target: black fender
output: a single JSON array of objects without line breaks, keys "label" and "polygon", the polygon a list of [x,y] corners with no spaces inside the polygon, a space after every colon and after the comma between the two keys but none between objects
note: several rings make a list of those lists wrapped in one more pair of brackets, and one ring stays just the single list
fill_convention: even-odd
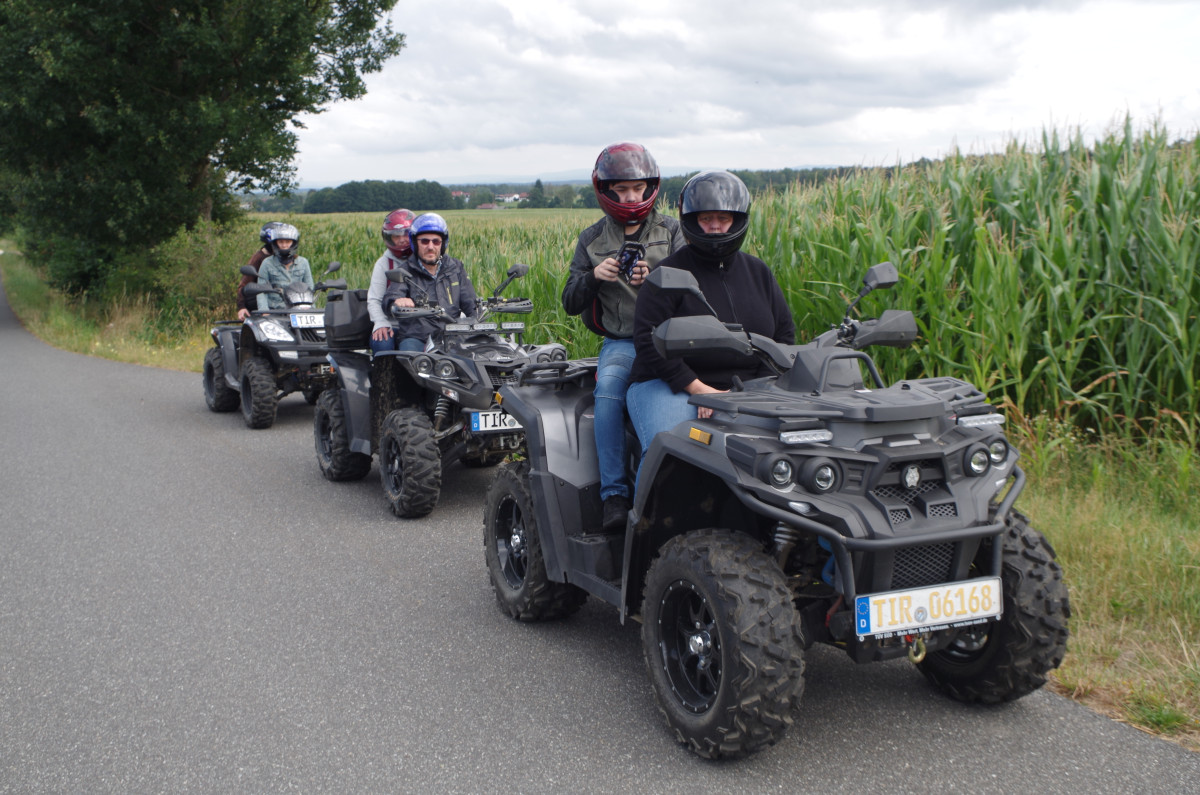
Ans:
[{"label": "black fender", "polygon": [[233,322],[223,322],[213,327],[211,334],[215,345],[220,350],[226,385],[235,390],[240,391],[240,360],[239,355],[240,341],[242,328],[240,324]]},{"label": "black fender", "polygon": [[341,399],[348,426],[350,447],[352,452],[371,455],[373,451],[371,416],[371,358],[366,354],[348,351],[328,353],[326,358],[334,370],[335,386]]}]

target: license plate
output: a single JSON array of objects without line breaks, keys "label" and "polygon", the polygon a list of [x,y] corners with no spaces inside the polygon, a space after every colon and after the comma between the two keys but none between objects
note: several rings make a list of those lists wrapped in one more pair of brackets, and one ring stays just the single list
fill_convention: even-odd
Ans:
[{"label": "license plate", "polygon": [[1002,605],[1000,578],[991,577],[921,588],[857,596],[855,603],[855,626],[857,636],[888,637],[915,632],[966,626],[999,617]]},{"label": "license plate", "polygon": [[512,416],[501,410],[479,412],[471,412],[471,428],[473,432],[480,432],[503,431],[522,428],[519,422]]},{"label": "license plate", "polygon": [[321,314],[297,314],[290,314],[291,324],[293,328],[305,328],[324,327],[324,316]]}]

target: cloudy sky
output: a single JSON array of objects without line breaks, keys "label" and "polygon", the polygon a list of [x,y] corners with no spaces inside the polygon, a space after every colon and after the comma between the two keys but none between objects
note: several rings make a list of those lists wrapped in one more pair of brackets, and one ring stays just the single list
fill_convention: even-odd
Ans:
[{"label": "cloudy sky", "polygon": [[742,0],[440,0],[436,3],[399,0],[391,17],[408,44],[380,73],[370,76],[368,96],[304,119],[297,165],[301,186],[315,187],[365,179],[454,182],[559,179],[586,175],[603,145],[624,139],[645,144],[667,175],[703,168],[771,169],[820,165],[888,165],[944,156],[955,147],[972,154],[997,150],[1012,138],[1037,144],[1044,128],[1081,129],[1091,139],[1130,113],[1140,128],[1159,118],[1175,138],[1194,135],[1200,126],[1200,0]]}]

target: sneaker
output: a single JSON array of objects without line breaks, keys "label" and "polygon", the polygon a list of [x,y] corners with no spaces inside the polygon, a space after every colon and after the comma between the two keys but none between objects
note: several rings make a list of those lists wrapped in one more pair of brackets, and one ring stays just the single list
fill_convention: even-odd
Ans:
[{"label": "sneaker", "polygon": [[607,531],[622,529],[626,522],[628,512],[632,506],[625,496],[615,495],[603,500],[603,528]]}]

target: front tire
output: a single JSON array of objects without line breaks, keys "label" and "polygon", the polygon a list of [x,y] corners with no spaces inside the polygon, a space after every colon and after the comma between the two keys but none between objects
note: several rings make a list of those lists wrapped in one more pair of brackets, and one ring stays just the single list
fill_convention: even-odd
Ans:
[{"label": "front tire", "polygon": [[708,758],[735,757],[752,753],[779,740],[793,721],[793,712],[803,694],[803,639],[800,622],[783,573],[756,541],[744,535],[720,530],[704,530],[673,538],[664,544],[647,574],[643,607],[643,653],[658,705],[677,739],[697,755]]},{"label": "front tire", "polygon": [[275,421],[278,401],[278,392],[270,363],[264,358],[255,355],[244,362],[241,375],[241,402],[243,417],[247,426],[252,429],[262,429],[271,427]]},{"label": "front tire", "polygon": [[1002,563],[1003,613],[998,622],[965,629],[944,649],[931,653],[917,666],[928,680],[951,697],[962,702],[992,704],[1015,700],[1045,685],[1047,672],[1061,664],[1066,651],[1070,611],[1068,592],[1052,548],[1041,534],[1029,526],[1027,518],[1015,511],[1010,511],[1003,537]]},{"label": "front tire", "polygon": [[331,482],[359,480],[368,475],[371,465],[371,455],[351,451],[347,423],[339,388],[329,388],[320,393],[314,409],[314,441],[318,465],[323,476]]},{"label": "front tire", "polygon": [[379,465],[382,483],[392,511],[398,518],[416,518],[429,514],[437,503],[440,493],[442,475],[440,454],[428,417],[418,409],[409,407],[392,411],[385,418],[379,444]]},{"label": "front tire", "polygon": [[222,352],[218,347],[212,347],[206,353],[203,366],[203,384],[206,403],[209,409],[214,412],[230,412],[238,407],[238,392],[226,383]]},{"label": "front tire", "polygon": [[529,462],[515,462],[504,465],[497,471],[487,492],[483,531],[486,563],[499,606],[508,615],[523,622],[562,618],[573,614],[579,610],[587,598],[586,592],[573,585],[555,582],[548,579],[529,486]]}]

